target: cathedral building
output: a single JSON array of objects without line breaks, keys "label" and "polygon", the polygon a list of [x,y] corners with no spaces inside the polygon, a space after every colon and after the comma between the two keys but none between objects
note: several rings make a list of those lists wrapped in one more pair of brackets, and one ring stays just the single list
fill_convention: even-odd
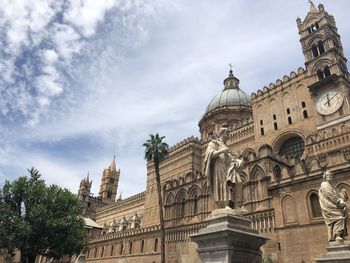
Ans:
[{"label": "cathedral building", "polygon": [[[263,246],[264,257],[280,263],[310,262],[324,254],[328,244],[326,227],[320,210],[318,191],[324,171],[331,170],[334,174],[334,183],[340,189],[346,189],[350,195],[350,106],[349,102],[350,80],[342,45],[334,17],[326,11],[322,3],[317,7],[310,1],[310,9],[304,20],[297,18],[297,24],[305,65],[249,95],[240,87],[238,78],[230,71],[218,93],[209,103],[198,123],[201,138],[190,137],[169,148],[169,155],[160,165],[166,241],[166,263],[199,263],[196,244],[192,242],[190,236],[206,225],[205,220],[214,208],[203,171],[206,147],[212,138],[216,137],[219,130],[224,124],[229,128],[229,138],[227,143],[233,153],[245,161],[242,173],[243,187],[243,206],[246,211],[244,216],[252,221],[251,227],[270,240]],[[151,263],[160,261],[159,210],[154,167],[152,162],[147,164],[147,180],[144,192],[124,199],[120,196],[116,201],[119,177],[123,176],[113,160],[109,167],[104,169],[98,198],[90,194],[91,184],[89,176],[80,182],[79,197],[84,205],[83,214],[101,226],[101,233],[90,240],[85,256],[87,262],[100,262]]]}]

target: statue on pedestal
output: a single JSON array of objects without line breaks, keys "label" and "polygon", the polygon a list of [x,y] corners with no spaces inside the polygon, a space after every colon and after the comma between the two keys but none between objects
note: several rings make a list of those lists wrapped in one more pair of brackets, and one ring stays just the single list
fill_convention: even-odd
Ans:
[{"label": "statue on pedestal", "polygon": [[348,199],[347,193],[344,191],[339,191],[332,183],[333,175],[330,171],[326,171],[323,175],[323,181],[319,190],[319,200],[322,211],[323,217],[327,226],[328,234],[329,241],[342,241],[347,235],[347,208],[345,203]]},{"label": "statue on pedestal", "polygon": [[226,127],[220,129],[218,138],[213,140],[209,143],[206,151],[205,160],[204,173],[207,177],[207,184],[211,194],[215,202],[215,208],[239,208],[242,204],[242,199],[243,195],[242,190],[242,181],[238,171],[241,168],[243,161],[235,157],[230,151],[226,144],[228,137],[228,131]]}]

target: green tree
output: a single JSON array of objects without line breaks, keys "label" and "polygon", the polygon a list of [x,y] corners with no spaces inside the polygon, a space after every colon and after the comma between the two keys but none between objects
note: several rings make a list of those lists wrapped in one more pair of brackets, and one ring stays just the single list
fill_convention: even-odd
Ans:
[{"label": "green tree", "polygon": [[79,215],[81,210],[80,203],[76,196],[70,192],[55,185],[47,186],[44,181],[40,177],[39,171],[33,168],[29,170],[29,177],[21,177],[11,182],[7,181],[0,190],[0,248],[6,249],[9,254],[12,254],[15,248],[21,250],[21,263],[34,263],[37,255],[42,255],[51,258],[58,259],[66,255],[71,256],[80,252],[86,247],[88,239],[83,220]]},{"label": "green tree", "polygon": [[165,235],[164,228],[163,207],[162,196],[160,178],[159,166],[161,161],[167,157],[168,153],[168,144],[162,141],[166,137],[161,136],[157,133],[154,135],[150,134],[150,138],[142,145],[145,147],[145,159],[149,162],[153,161],[155,169],[156,177],[157,188],[159,208],[160,227],[161,239],[161,243],[160,241],[161,247],[161,263],[165,263]]}]

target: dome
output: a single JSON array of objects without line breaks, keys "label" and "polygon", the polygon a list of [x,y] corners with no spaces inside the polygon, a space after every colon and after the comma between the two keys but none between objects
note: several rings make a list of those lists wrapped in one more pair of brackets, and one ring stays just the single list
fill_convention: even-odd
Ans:
[{"label": "dome", "polygon": [[215,109],[227,106],[250,106],[250,96],[244,92],[239,89],[225,89],[214,97],[207,107],[205,113],[207,113]]},{"label": "dome", "polygon": [[217,95],[213,98],[207,107],[205,113],[207,113],[214,110],[218,108],[230,106],[246,106],[250,107],[251,102],[250,100],[250,96],[239,88],[239,80],[235,77],[234,77],[231,69],[229,75],[224,81],[224,89]]}]

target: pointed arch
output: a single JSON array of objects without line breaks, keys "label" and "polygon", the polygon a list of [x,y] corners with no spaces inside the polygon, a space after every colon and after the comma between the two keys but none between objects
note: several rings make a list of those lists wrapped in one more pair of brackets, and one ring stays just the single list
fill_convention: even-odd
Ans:
[{"label": "pointed arch", "polygon": [[245,162],[249,162],[255,160],[257,157],[257,155],[254,149],[252,148],[248,148],[244,150],[240,156],[240,158],[244,160]]},{"label": "pointed arch", "polygon": [[250,175],[250,181],[256,181],[262,179],[265,175],[264,169],[259,165],[257,163],[256,166],[255,164],[251,170]]},{"label": "pointed arch", "polygon": [[198,196],[196,197],[200,196],[201,191],[200,190],[199,186],[194,184],[194,185],[191,186],[188,192],[189,199],[190,197],[191,199],[195,197],[193,196]]},{"label": "pointed arch", "polygon": [[165,199],[165,203],[166,205],[170,205],[174,203],[175,200],[174,195],[172,192],[168,194]]},{"label": "pointed arch", "polygon": [[184,189],[182,189],[176,194],[175,198],[175,202],[180,202],[183,200],[181,199],[186,199],[187,201],[188,197],[188,194],[186,190]]}]

